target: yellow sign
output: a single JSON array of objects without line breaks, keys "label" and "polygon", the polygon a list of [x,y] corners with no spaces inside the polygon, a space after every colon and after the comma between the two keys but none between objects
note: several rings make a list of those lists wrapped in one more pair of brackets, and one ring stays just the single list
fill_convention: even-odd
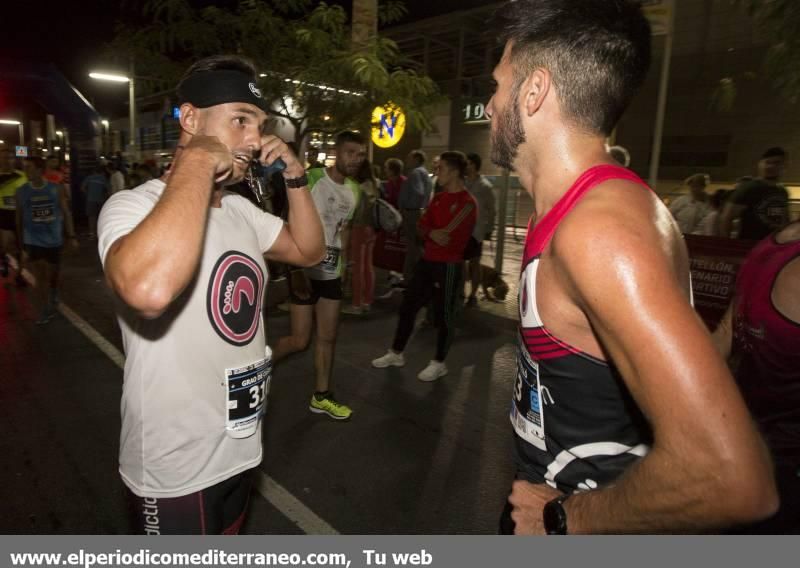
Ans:
[{"label": "yellow sign", "polygon": [[397,144],[404,134],[406,123],[406,118],[401,108],[393,103],[390,102],[385,105],[376,107],[373,111],[372,116],[372,121],[371,138],[373,143],[379,147],[384,148],[388,148]]}]

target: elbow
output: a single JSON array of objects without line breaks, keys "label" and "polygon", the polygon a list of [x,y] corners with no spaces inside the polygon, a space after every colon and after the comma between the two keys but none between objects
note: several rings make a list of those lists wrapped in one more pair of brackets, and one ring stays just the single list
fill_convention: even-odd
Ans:
[{"label": "elbow", "polygon": [[322,262],[326,256],[326,247],[323,241],[318,246],[314,248],[302,255],[302,259],[297,265],[301,267],[312,267]]},{"label": "elbow", "polygon": [[316,254],[312,255],[308,266],[313,266],[318,264],[322,262],[326,256],[326,247],[323,241],[315,252]]},{"label": "elbow", "polygon": [[720,505],[725,508],[723,512],[728,525],[744,525],[760,521],[769,518],[777,512],[780,505],[779,496],[770,464],[769,459],[765,458],[742,467],[742,462],[726,464],[725,473],[720,476],[719,491],[716,496]]},{"label": "elbow", "polygon": [[152,279],[129,279],[125,280],[109,278],[112,289],[123,302],[132,309],[141,317],[147,319],[156,319],[164,313],[172,302],[174,296],[164,285],[160,285]]}]

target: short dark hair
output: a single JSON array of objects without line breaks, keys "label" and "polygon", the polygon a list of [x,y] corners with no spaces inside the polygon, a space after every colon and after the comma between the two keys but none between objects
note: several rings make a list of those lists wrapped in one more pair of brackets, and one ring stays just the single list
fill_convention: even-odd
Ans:
[{"label": "short dark hair", "polygon": [[391,158],[385,161],[384,166],[387,172],[396,175],[401,175],[403,171],[403,162],[396,158]]},{"label": "short dark hair", "polygon": [[440,160],[448,164],[448,166],[458,170],[461,177],[466,176],[467,158],[462,152],[456,151],[445,151],[440,156]]},{"label": "short dark hair", "polygon": [[46,163],[44,158],[36,156],[26,158],[26,162],[31,164],[39,171],[44,172],[46,169]]},{"label": "short dark hair", "polygon": [[581,129],[606,136],[611,132],[646,77],[650,65],[651,45],[650,27],[638,5],[628,0],[516,0],[502,5],[496,18],[501,28],[500,37],[511,44],[510,60],[514,70],[514,93],[518,92],[523,82],[534,69],[542,67],[549,70],[565,117]]},{"label": "short dark hair", "polygon": [[335,147],[340,147],[342,144],[350,142],[362,145],[366,145],[366,139],[361,133],[353,131],[342,131],[337,134],[335,138]]},{"label": "short dark hair", "polygon": [[421,164],[425,164],[427,160],[427,156],[425,152],[419,149],[415,149],[410,152],[410,156],[412,156],[417,162]]},{"label": "short dark hair", "polygon": [[476,171],[480,171],[482,164],[482,160],[479,154],[472,152],[474,153],[468,153],[466,156],[467,161],[473,163],[475,167]]},{"label": "short dark hair", "polygon": [[774,157],[779,157],[786,158],[788,154],[782,147],[770,147],[762,154],[761,159],[766,159]]},{"label": "short dark hair", "polygon": [[256,80],[256,69],[253,63],[249,60],[243,57],[236,55],[215,55],[200,60],[191,65],[184,74],[179,83],[181,83],[190,76],[198,73],[221,70],[238,71],[247,74],[251,79]]}]

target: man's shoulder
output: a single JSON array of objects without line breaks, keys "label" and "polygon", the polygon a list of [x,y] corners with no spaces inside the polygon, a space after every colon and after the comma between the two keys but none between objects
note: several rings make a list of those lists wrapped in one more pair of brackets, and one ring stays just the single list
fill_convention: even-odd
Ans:
[{"label": "man's shoulder", "polygon": [[[659,227],[672,221],[672,217],[668,210],[653,192],[635,181],[620,179],[613,179],[602,183],[588,192],[560,222],[553,238],[554,245],[560,245],[563,251],[568,252],[570,247],[587,245],[591,248],[605,246],[615,248],[625,244],[635,245],[640,240],[644,247],[650,240],[659,241],[661,233]],[[625,206],[619,207],[622,202]]]},{"label": "man's shoulder", "polygon": [[165,187],[165,183],[159,179],[153,179],[143,183],[136,187],[129,190],[119,191],[113,194],[108,201],[110,203],[149,203],[155,204],[160,199]]},{"label": "man's shoulder", "polygon": [[735,200],[765,192],[774,192],[789,193],[782,185],[769,182],[763,179],[756,178],[754,179],[746,180],[738,183],[734,189],[734,193],[732,197]]}]

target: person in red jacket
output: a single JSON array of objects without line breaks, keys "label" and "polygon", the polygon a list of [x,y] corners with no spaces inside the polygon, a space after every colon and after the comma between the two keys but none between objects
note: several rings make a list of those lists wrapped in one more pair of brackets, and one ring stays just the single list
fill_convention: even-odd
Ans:
[{"label": "person in red jacket", "polygon": [[403,351],[412,333],[416,316],[421,308],[432,302],[438,334],[435,358],[418,375],[419,381],[432,382],[448,373],[444,362],[455,332],[454,317],[462,283],[462,268],[465,248],[476,223],[477,207],[474,199],[464,186],[467,163],[465,155],[460,152],[445,152],[441,156],[438,174],[438,180],[445,190],[436,194],[417,225],[418,232],[424,240],[423,258],[417,264],[400,308],[399,319],[392,347],[385,355],[372,361],[372,366],[378,368],[405,365]]}]

